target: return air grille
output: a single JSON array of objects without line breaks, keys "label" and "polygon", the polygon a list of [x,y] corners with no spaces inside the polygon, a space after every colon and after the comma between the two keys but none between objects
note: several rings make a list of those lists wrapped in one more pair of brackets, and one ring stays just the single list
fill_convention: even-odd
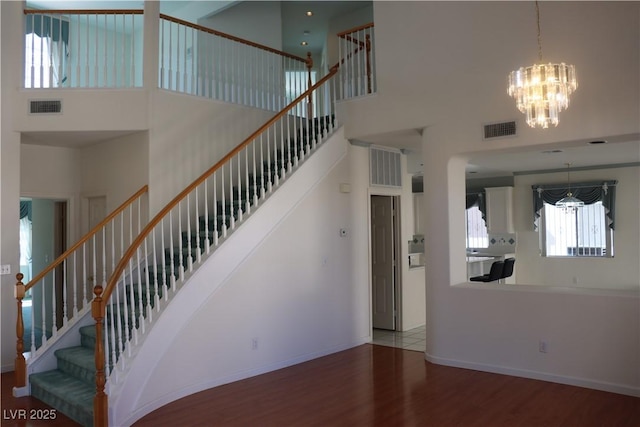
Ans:
[{"label": "return air grille", "polygon": [[501,137],[512,136],[516,135],[516,122],[514,121],[507,122],[488,124],[484,126],[484,139],[488,139]]},{"label": "return air grille", "polygon": [[62,104],[60,100],[30,100],[30,114],[41,114],[62,113]]},{"label": "return air grille", "polygon": [[370,149],[370,185],[375,186],[402,187],[401,153],[395,150],[372,146]]}]

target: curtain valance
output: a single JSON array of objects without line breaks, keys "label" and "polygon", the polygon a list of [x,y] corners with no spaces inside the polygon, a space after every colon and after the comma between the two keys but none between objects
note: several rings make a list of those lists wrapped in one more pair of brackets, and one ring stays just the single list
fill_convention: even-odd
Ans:
[{"label": "curtain valance", "polygon": [[[587,205],[601,201],[605,209],[609,227],[614,230],[615,210],[615,191],[618,180],[608,180],[610,181],[588,182],[571,184],[570,190],[573,196],[583,201]],[[567,195],[570,186],[566,183],[563,184],[532,185],[533,197],[534,228],[537,229],[540,213],[545,202],[553,205]]]},{"label": "curtain valance", "polygon": [[32,218],[32,202],[30,201],[20,201],[20,219],[27,217],[31,222]]},{"label": "curtain valance", "polygon": [[482,219],[486,221],[486,199],[485,192],[483,189],[482,191],[472,192],[466,194],[466,210],[472,207],[477,206],[480,211],[482,215]]}]

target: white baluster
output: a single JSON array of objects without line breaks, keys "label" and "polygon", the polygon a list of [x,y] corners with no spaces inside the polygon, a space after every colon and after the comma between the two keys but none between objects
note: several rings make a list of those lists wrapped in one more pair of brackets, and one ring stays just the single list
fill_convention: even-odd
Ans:
[{"label": "white baluster", "polygon": [[[163,217],[160,224],[161,228],[161,247],[163,252],[161,253],[162,259],[162,284],[163,288],[162,289],[165,301],[169,300],[168,299],[168,290],[169,286],[167,283],[167,272],[166,263],[164,258],[165,238],[165,234],[164,217]],[[154,256],[154,261],[156,258]],[[157,270],[156,273],[157,275]]]},{"label": "white baluster", "polygon": [[217,201],[217,181],[216,179],[217,171],[213,173],[213,204],[212,202],[213,210],[213,218],[214,222],[213,239],[213,244],[216,248],[218,245],[218,240],[219,236],[218,229],[218,224]]},{"label": "white baluster", "polygon": [[[184,260],[183,247],[182,242],[181,235],[178,235],[179,249],[179,269],[180,279],[182,283],[184,280]],[[182,215],[181,202],[179,202],[177,206],[178,210],[178,233],[182,233],[183,228],[182,227]]]},{"label": "white baluster", "polygon": [[[151,302],[152,297],[151,293],[148,257],[148,248],[147,244],[148,238],[144,238],[144,255],[142,260],[138,260],[138,276],[140,279],[142,266],[144,265],[144,279],[146,295],[146,304],[145,311],[141,311],[139,314],[139,321],[144,333],[145,327],[145,317],[148,317],[149,321],[153,321],[153,312]],[[139,297],[142,295],[140,293]]]},{"label": "white baluster", "polygon": [[46,332],[47,328],[46,327],[46,310],[45,312],[46,304],[46,294],[45,290],[46,286],[46,275],[42,280],[42,303],[41,307],[42,331],[42,335],[41,346],[44,347],[47,341]]},{"label": "white baluster", "polygon": [[[123,329],[122,320],[124,317],[124,330],[128,331],[128,318],[126,297],[123,297],[123,304],[120,303],[120,291],[116,288],[109,300],[110,306],[112,325],[112,335],[117,334],[117,345],[118,352],[116,355],[116,344],[112,345],[112,359],[114,363],[117,359],[117,354],[122,354],[126,341],[128,341],[123,335]],[[113,303],[115,298],[115,306]],[[115,321],[113,320],[115,315]]]},{"label": "white baluster", "polygon": [[67,260],[65,259],[62,263],[63,276],[62,291],[62,325],[63,327],[67,325],[68,318],[67,311],[68,302],[67,301]]},{"label": "white baluster", "polygon": [[245,194],[245,213],[250,214],[250,189],[249,166],[249,148],[247,145],[244,150],[245,154],[245,187],[246,185]]},{"label": "white baluster", "polygon": [[[271,193],[272,191],[272,181],[274,178],[271,169],[271,149],[270,144],[269,133],[265,131],[266,135],[266,144],[267,160],[268,178],[266,192]],[[277,178],[277,173],[276,175],[276,180]]]},{"label": "white baluster", "polygon": [[238,187],[237,196],[237,202],[238,206],[237,211],[238,221],[242,221],[243,217],[242,196],[241,198],[242,192],[241,167],[241,151],[237,155],[237,159],[238,163],[237,168],[237,189]]},{"label": "white baluster", "polygon": [[230,224],[229,226],[231,230],[235,229],[234,197],[233,184],[233,162],[231,159],[228,163],[229,167],[229,195],[230,193],[229,212],[230,216],[229,219]]},{"label": "white baluster", "polygon": [[[187,250],[188,254],[187,265],[189,272],[192,272],[193,266],[193,253],[191,237],[191,221],[190,212],[191,208],[190,203],[190,192],[186,197],[187,213],[187,245],[188,249]],[[181,230],[182,233],[182,227]]]},{"label": "white baluster", "polygon": [[224,164],[220,167],[221,175],[221,187],[222,195],[221,193],[222,211],[222,217],[223,221],[222,226],[222,236],[224,239],[227,235],[227,231],[226,210],[225,183]]},{"label": "white baluster", "polygon": [[78,312],[77,299],[78,294],[77,285],[77,273],[78,275],[77,266],[77,250],[73,252],[73,267],[72,272],[73,270],[73,317],[76,318]]},{"label": "white baluster", "polygon": [[253,188],[254,186],[253,193],[253,203],[257,208],[258,200],[258,192],[257,179],[256,156],[256,140],[254,139],[251,143],[253,154]]},{"label": "white baluster", "polygon": [[60,267],[56,267],[52,272],[52,283],[53,285],[51,289],[52,301],[52,336],[53,338],[57,337],[57,330],[58,332],[57,323],[57,303],[58,303],[56,295],[56,285],[57,287],[56,278],[56,269]]},{"label": "white baluster", "polygon": [[83,274],[82,278],[83,288],[83,308],[87,306],[88,302],[87,297],[87,283],[89,279],[86,272],[87,259],[86,258],[86,241],[82,246],[83,255],[82,256],[83,261],[82,262]]},{"label": "white baluster", "polygon": [[[200,234],[199,211],[198,190],[198,186],[195,189],[195,216],[196,238],[196,252],[197,262],[200,263],[201,261],[201,257]],[[206,179],[205,181],[205,187],[206,185]]]},{"label": "white baluster", "polygon": [[[209,221],[208,208],[208,179],[204,181],[204,210],[205,208],[204,217],[205,243],[205,247],[207,255],[210,251],[210,235],[208,221]],[[198,228],[200,228],[200,224],[198,221]]]},{"label": "white baluster", "polygon": [[[138,322],[137,328],[135,327],[135,323],[133,323],[137,341],[138,331],[145,332],[145,326],[143,321],[143,317],[145,312],[145,307],[143,307],[143,283],[141,274],[142,264],[140,257],[140,250],[139,246],[136,250],[136,257],[135,262],[137,281],[138,309],[137,313],[135,313],[135,300],[132,299],[132,310],[133,314],[132,318],[137,318]],[[147,301],[149,294],[147,291]],[[148,285],[147,288],[148,291]],[[148,306],[148,300],[147,303]]]},{"label": "white baluster", "polygon": [[169,241],[170,239],[169,246],[170,259],[171,281],[171,289],[175,292],[175,269],[173,237],[173,211],[169,211]]}]

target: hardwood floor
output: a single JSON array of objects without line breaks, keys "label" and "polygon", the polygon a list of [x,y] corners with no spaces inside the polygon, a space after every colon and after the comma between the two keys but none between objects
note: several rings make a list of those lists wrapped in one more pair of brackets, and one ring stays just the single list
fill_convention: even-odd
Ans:
[{"label": "hardwood floor", "polygon": [[[423,353],[382,346],[365,345],[288,368],[201,392],[164,406],[141,419],[134,426],[340,426],[437,426],[484,427],[575,426],[640,427],[640,398],[533,380],[434,365],[425,361]],[[2,409],[46,407],[34,398],[11,398],[11,374],[2,374]],[[64,424],[59,413],[56,422],[31,420],[27,424],[3,419],[2,426],[50,426],[75,425],[70,420]]]}]

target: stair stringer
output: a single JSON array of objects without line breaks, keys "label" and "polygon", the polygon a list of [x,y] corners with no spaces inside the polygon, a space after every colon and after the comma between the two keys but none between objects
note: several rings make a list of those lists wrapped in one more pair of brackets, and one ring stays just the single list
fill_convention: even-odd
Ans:
[{"label": "stair stringer", "polygon": [[[184,284],[155,320],[136,352],[135,358],[129,361],[127,369],[120,383],[109,387],[109,424],[115,426],[129,425],[156,409],[178,399],[219,384],[198,385],[188,389],[177,389],[157,400],[150,403],[141,404],[142,391],[154,372],[155,368],[174,340],[211,296],[224,285],[260,245],[332,169],[337,164],[347,155],[348,145],[341,127],[306,158],[304,162],[241,225],[186,280]],[[278,366],[271,369],[249,373],[241,377],[227,378],[226,383],[238,380],[282,367]]]}]

